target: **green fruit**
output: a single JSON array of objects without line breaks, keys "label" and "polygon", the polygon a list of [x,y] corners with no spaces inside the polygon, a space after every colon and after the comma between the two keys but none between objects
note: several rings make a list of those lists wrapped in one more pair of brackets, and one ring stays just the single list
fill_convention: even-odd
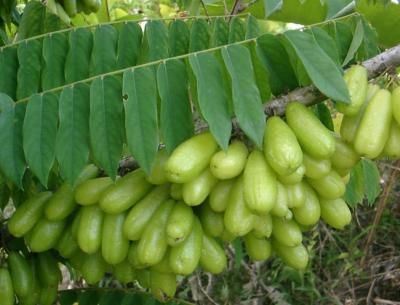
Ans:
[{"label": "green fruit", "polygon": [[280,217],[285,217],[288,213],[289,212],[288,207],[288,196],[287,191],[284,185],[283,185],[279,182],[277,182],[277,195],[275,204],[271,212],[272,215]]},{"label": "green fruit", "polygon": [[123,228],[123,233],[126,238],[130,240],[139,240],[147,224],[154,213],[158,208],[161,204],[167,200],[169,196],[169,185],[166,184],[158,186],[151,191],[140,201],[130,210],[126,217],[125,222]]},{"label": "green fruit", "polygon": [[[391,95],[389,91],[381,88],[374,96],[369,103],[361,120],[355,137],[354,144],[355,151],[359,154],[372,159],[378,157],[383,150],[386,142],[389,136],[392,113]],[[379,125],[375,123],[379,121]]]},{"label": "green fruit", "polygon": [[299,270],[304,270],[307,266],[309,258],[307,250],[302,243],[294,247],[290,247],[280,243],[273,239],[272,246],[273,250],[282,260],[286,265],[292,268]]},{"label": "green fruit", "polygon": [[245,166],[248,153],[248,150],[245,144],[238,140],[236,140],[231,143],[226,151],[220,151],[213,155],[210,162],[210,169],[212,174],[217,178],[221,180],[234,178],[238,176],[243,170]]},{"label": "green fruit", "polygon": [[173,183],[172,185],[171,183],[170,194],[171,198],[175,200],[182,200],[183,198],[182,192],[183,188],[183,184],[181,184]]},{"label": "green fruit", "polygon": [[336,171],[332,170],[329,174],[319,179],[307,179],[308,183],[312,186],[321,197],[328,199],[334,199],[343,196],[346,190],[346,186],[340,176]]},{"label": "green fruit", "polygon": [[8,264],[14,290],[15,294],[20,298],[24,298],[30,296],[33,292],[34,282],[34,278],[33,271],[30,265],[26,259],[22,255],[15,251],[11,251],[8,255]]},{"label": "green fruit", "polygon": [[71,22],[71,20],[67,13],[65,11],[62,5],[58,3],[56,3],[57,16],[65,23],[69,25]]},{"label": "green fruit", "polygon": [[334,228],[341,230],[347,225],[351,223],[351,212],[349,208],[343,199],[339,198],[331,200],[323,199],[321,197],[320,201],[321,213],[321,217],[323,221]]},{"label": "green fruit", "polygon": [[399,124],[400,126],[400,87],[397,87],[392,91],[391,100],[393,112],[394,119],[396,120],[397,124]]},{"label": "green fruit", "polygon": [[163,273],[173,273],[169,261],[170,252],[168,249],[163,258],[160,262],[150,268],[153,270]]},{"label": "green fruit", "polygon": [[37,222],[41,217],[46,203],[52,195],[51,192],[42,192],[35,195],[31,198],[26,201],[19,206],[8,222],[8,229],[11,234],[17,237],[21,237],[31,230]]},{"label": "green fruit", "polygon": [[305,195],[304,184],[303,182],[295,184],[285,186],[287,195],[287,207],[292,208],[300,207],[303,206],[306,198]]},{"label": "green fruit", "polygon": [[293,173],[302,165],[303,159],[303,153],[295,135],[289,126],[279,117],[270,117],[267,121],[264,137],[264,151],[266,159],[269,164],[279,176],[287,176]]},{"label": "green fruit", "polygon": [[77,234],[77,239],[79,247],[86,253],[91,254],[96,253],[100,248],[102,237],[102,228],[104,215],[101,209],[96,204],[91,206],[86,206],[80,209],[82,210]]},{"label": "green fruit", "polygon": [[[316,159],[304,153],[303,160],[305,168],[305,176],[309,178],[316,179],[317,179],[321,178],[329,173],[331,169],[331,161],[328,159]],[[335,154],[331,157],[335,156]]]},{"label": "green fruit", "polygon": [[302,181],[303,178],[305,173],[305,166],[303,165],[301,165],[291,174],[287,176],[279,176],[278,178],[280,182],[286,185],[292,184],[296,184]]},{"label": "green fruit", "polygon": [[168,182],[168,179],[166,173],[166,169],[165,169],[168,158],[168,154],[166,150],[167,149],[160,149],[157,153],[151,169],[150,174],[146,177],[147,181],[154,185],[159,185],[164,184]]},{"label": "green fruit", "polygon": [[264,238],[257,238],[254,234],[250,232],[250,233],[244,236],[244,239],[246,251],[250,258],[251,259],[255,261],[262,261],[268,259],[271,255],[271,245],[270,241]]},{"label": "green fruit", "polygon": [[166,301],[170,298],[174,297],[176,290],[176,275],[172,273],[161,273],[151,269],[150,274],[150,286],[151,292],[155,298],[162,302]]},{"label": "green fruit", "polygon": [[184,202],[190,206],[195,206],[199,205],[207,198],[210,193],[213,186],[217,183],[217,179],[211,173],[209,169],[206,169],[198,176],[191,181],[183,184],[182,193],[183,198]]},{"label": "green fruit", "polygon": [[65,229],[58,242],[56,247],[55,247],[61,256],[65,258],[69,258],[77,251],[78,251],[79,247],[75,237],[74,236],[72,230],[72,224]]},{"label": "green fruit", "polygon": [[328,159],[334,153],[335,147],[335,143],[334,138],[330,131],[319,120],[313,113],[313,112],[304,105],[298,102],[292,102],[287,105],[286,112],[286,118],[288,124],[294,132],[301,146],[306,153],[317,159]]},{"label": "green fruit", "polygon": [[271,236],[273,228],[272,223],[272,218],[270,214],[265,214],[267,215],[255,215],[254,229],[251,233],[257,238],[261,239],[262,238],[268,238]]},{"label": "green fruit", "polygon": [[212,237],[220,237],[224,230],[224,215],[223,213],[219,213],[212,210],[208,203],[206,203],[202,205],[199,216],[200,222],[201,222],[204,233]]},{"label": "green fruit", "polygon": [[355,116],[359,111],[366,98],[367,94],[368,80],[367,73],[367,69],[360,65],[353,65],[345,72],[344,76],[344,80],[347,86],[349,92],[350,98],[350,103],[348,104],[341,102],[337,102],[336,106],[338,110],[346,115],[351,116]]},{"label": "green fruit", "polygon": [[168,200],[159,207],[151,218],[144,231],[139,241],[138,246],[137,252],[138,258],[141,263],[146,266],[151,266],[156,264],[160,262],[164,256],[166,252],[168,247],[166,229],[168,219],[173,208],[176,203],[172,200]]},{"label": "green fruit", "polygon": [[203,238],[201,252],[200,260],[199,262],[201,267],[207,272],[214,274],[218,274],[222,272],[226,269],[227,265],[227,258],[223,247],[218,243],[216,239],[207,235],[208,234],[203,234]]},{"label": "green fruit", "polygon": [[120,263],[113,266],[113,272],[112,272],[115,278],[121,283],[126,284],[134,282],[135,278],[135,271],[131,264],[130,264],[128,260],[125,260]]},{"label": "green fruit", "polygon": [[76,187],[75,192],[75,201],[82,205],[92,205],[98,202],[103,192],[108,188],[114,183],[112,179],[108,177],[99,177],[101,178],[90,179],[82,183]]},{"label": "green fruit", "polygon": [[232,189],[227,207],[224,214],[224,223],[225,227],[232,235],[237,236],[242,236],[246,234],[252,230],[254,225],[254,215],[248,207],[244,199],[243,188],[244,190],[243,178],[239,178],[236,182]]},{"label": "green fruit", "polygon": [[388,157],[391,159],[400,159],[400,127],[397,122],[394,119],[391,124],[391,127],[388,139],[386,143],[383,151],[383,155]]},{"label": "green fruit", "polygon": [[232,180],[228,180],[218,181],[217,183],[211,191],[209,197],[209,202],[211,209],[215,211],[216,212],[224,212],[228,204],[230,193],[232,188],[235,183],[235,179],[230,179]]},{"label": "green fruit", "polygon": [[49,252],[43,252],[38,255],[37,264],[37,273],[41,286],[58,286],[58,284],[62,279],[62,275],[58,265],[58,263],[54,256]]},{"label": "green fruit", "polygon": [[350,145],[346,143],[339,137],[335,137],[336,143],[336,147],[335,152],[332,156],[331,159],[331,163],[334,168],[343,170],[346,169],[350,169],[356,165],[360,158],[359,156]]},{"label": "green fruit", "polygon": [[305,202],[301,207],[293,208],[292,212],[297,223],[306,226],[311,226],[315,224],[319,221],[321,212],[320,211],[320,205],[318,197],[314,190],[305,182],[303,185],[305,196]]},{"label": "green fruit", "polygon": [[70,17],[74,17],[77,13],[77,0],[64,0],[63,3],[64,3],[64,7],[66,12]]},{"label": "green fruit", "polygon": [[38,265],[38,261],[36,257],[34,257],[29,259],[29,264],[31,268],[33,276],[33,285],[32,292],[31,294],[27,296],[22,298],[20,296],[18,299],[18,304],[25,305],[35,305],[40,304],[40,299],[41,289],[39,280],[38,276],[39,274]]},{"label": "green fruit", "polygon": [[97,12],[100,7],[101,3],[101,1],[99,0],[83,0],[83,5],[88,8],[91,12]]},{"label": "green fruit", "polygon": [[192,231],[194,216],[192,208],[181,202],[175,204],[168,219],[166,228],[167,240],[169,245],[174,246],[184,241],[190,233]]},{"label": "green fruit", "polygon": [[126,215],[124,212],[119,214],[105,214],[103,223],[102,234],[102,240],[101,244],[102,250],[102,255],[105,261],[110,264],[115,265],[121,263],[126,257],[128,252],[129,246],[129,240],[124,236],[123,231],[123,226],[125,221]]},{"label": "green fruit", "polygon": [[187,140],[178,146],[172,153],[166,164],[166,169],[168,178],[171,182],[178,183],[185,183],[190,181],[197,177],[209,164],[211,158],[217,149],[217,144],[210,132],[206,132],[195,136]]},{"label": "green fruit", "polygon": [[140,269],[142,270],[137,270],[136,273],[137,280],[140,286],[144,287],[142,288],[146,288],[150,289],[151,280],[150,279],[150,270],[148,269]]},{"label": "green fruit", "polygon": [[244,199],[249,209],[257,213],[266,214],[274,207],[277,195],[277,181],[273,171],[266,161],[262,152],[254,149],[250,154],[247,161],[243,176],[243,189]]},{"label": "green fruit", "polygon": [[221,239],[222,240],[226,242],[231,242],[236,239],[237,236],[230,232],[225,228],[223,232],[220,237]]},{"label": "green fruit", "polygon": [[0,296],[1,304],[4,305],[14,305],[14,300],[15,302],[14,295],[14,290],[11,277],[9,272],[8,269],[4,268],[0,268]]},{"label": "green fruit", "polygon": [[82,275],[88,284],[95,284],[100,281],[103,277],[107,269],[107,264],[103,258],[100,252],[95,252],[95,253],[81,257],[81,259],[83,259],[82,265],[80,270],[82,274]]},{"label": "green fruit", "polygon": [[68,183],[64,183],[54,194],[47,203],[44,210],[46,218],[50,220],[57,221],[65,219],[67,216],[71,214],[77,205],[74,199],[74,195],[72,187]]},{"label": "green fruit", "polygon": [[30,235],[29,246],[32,252],[43,252],[49,250],[55,246],[59,240],[63,232],[66,222],[65,220],[57,221],[51,221],[44,218],[38,222],[32,230]]},{"label": "green fruit", "polygon": [[289,247],[293,247],[299,245],[302,241],[302,233],[298,225],[295,221],[283,219],[284,218],[273,217],[273,227],[272,236],[279,242]]},{"label": "green fruit", "polygon": [[128,251],[128,255],[127,258],[129,262],[134,268],[135,269],[142,269],[148,267],[139,261],[138,254],[138,242],[132,242],[130,246]]},{"label": "green fruit", "polygon": [[202,250],[202,246],[203,236],[202,228],[199,220],[195,218],[192,232],[185,241],[172,248],[171,248],[169,257],[170,263],[171,268],[175,274],[186,275],[193,273],[197,266],[199,262]]},{"label": "green fruit", "polygon": [[78,249],[69,259],[69,261],[72,267],[75,269],[81,271],[84,259],[87,255],[87,254],[82,251],[78,248]]},{"label": "green fruit", "polygon": [[40,288],[40,295],[39,304],[42,305],[53,305],[55,302],[57,298],[58,294],[58,287],[56,286],[44,286]]},{"label": "green fruit", "polygon": [[79,209],[78,210],[73,217],[73,219],[71,227],[71,233],[72,231],[73,238],[77,239],[79,226],[82,213],[83,212],[81,211],[85,209]]}]

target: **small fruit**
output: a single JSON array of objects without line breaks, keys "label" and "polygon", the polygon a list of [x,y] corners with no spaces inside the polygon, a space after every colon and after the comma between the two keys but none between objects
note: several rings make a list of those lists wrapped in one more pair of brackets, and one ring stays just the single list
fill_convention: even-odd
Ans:
[{"label": "small fruit", "polygon": [[119,214],[105,214],[103,223],[102,232],[101,252],[104,259],[108,264],[116,265],[122,262],[126,257],[128,252],[129,246],[129,241],[123,234],[123,226],[125,221],[126,215],[124,212]]},{"label": "small fruit", "polygon": [[92,254],[96,252],[100,249],[102,236],[102,229],[104,214],[100,208],[96,205],[92,205],[90,206],[86,206],[81,208],[82,212],[81,213],[79,225],[77,233],[77,240],[80,248],[85,252],[89,254]]},{"label": "small fruit", "polygon": [[320,202],[321,212],[321,216],[322,220],[334,228],[341,230],[347,225],[351,222],[351,212],[349,208],[343,199],[339,198],[331,200],[323,199],[321,197]]},{"label": "small fruit", "polygon": [[203,234],[203,240],[202,244],[200,262],[200,266],[206,271],[214,274],[218,274],[222,272],[226,269],[227,265],[227,258],[224,249],[217,241],[217,240],[211,237],[206,234]]},{"label": "small fruit", "polygon": [[336,171],[332,170],[329,174],[319,179],[307,179],[308,183],[312,186],[321,197],[328,199],[332,199],[339,198],[344,195],[346,190],[346,186],[340,176]]},{"label": "small fruit", "polygon": [[101,178],[96,178],[85,181],[76,187],[75,192],[75,201],[82,205],[92,205],[98,202],[103,192],[114,183],[112,179],[108,177],[99,177]]},{"label": "small fruit", "polygon": [[151,184],[158,185],[164,184],[168,182],[168,180],[165,167],[168,159],[168,154],[166,150],[167,149],[160,149],[157,153],[154,162],[153,166],[152,166],[150,174],[146,177],[147,181],[151,183]]},{"label": "small fruit", "polygon": [[280,182],[286,185],[292,184],[296,184],[302,181],[303,178],[306,170],[304,165],[300,165],[296,170],[296,171],[291,174],[287,176],[279,176],[278,179]]},{"label": "small fruit", "polygon": [[303,186],[305,194],[305,200],[303,205],[299,207],[291,209],[293,213],[295,221],[298,223],[305,226],[311,226],[315,224],[319,221],[320,217],[320,205],[318,197],[314,190],[306,183],[304,183]]},{"label": "small fruit", "polygon": [[248,254],[251,259],[255,261],[260,261],[268,259],[271,255],[271,245],[270,241],[264,238],[258,238],[251,232],[244,236],[244,240],[247,254]]},{"label": "small fruit", "polygon": [[216,212],[221,212],[225,211],[226,207],[227,207],[231,190],[235,183],[235,179],[230,179],[232,180],[225,180],[217,182],[217,183],[210,192],[209,199],[210,208]]},{"label": "small fruit", "polygon": [[223,213],[219,213],[212,210],[207,201],[206,203],[202,205],[200,212],[199,218],[205,233],[212,237],[217,237],[221,236],[224,230],[224,217]]},{"label": "small fruit", "polygon": [[316,159],[304,153],[303,160],[305,168],[305,176],[309,178],[316,179],[317,179],[321,178],[329,173],[331,169],[331,161],[328,159]]},{"label": "small fruit", "polygon": [[273,217],[273,228],[272,235],[276,240],[285,245],[289,247],[293,247],[301,244],[302,240],[302,233],[299,227],[295,221],[283,219],[284,218]]},{"label": "small fruit", "polygon": [[41,218],[35,226],[30,233],[29,246],[32,252],[43,252],[49,250],[55,246],[59,240],[63,232],[66,222],[65,220],[57,221],[50,221],[45,218]]},{"label": "small fruit", "polygon": [[400,87],[396,87],[392,92],[391,100],[393,112],[393,116],[397,123],[398,124],[400,125]]},{"label": "small fruit", "polygon": [[10,273],[7,268],[0,268],[0,299],[3,305],[14,305],[14,300],[15,302],[14,295],[14,290]]},{"label": "small fruit", "polygon": [[192,231],[194,216],[192,208],[181,202],[175,204],[168,219],[166,229],[167,239],[169,245],[174,246],[184,241]]},{"label": "small fruit", "polygon": [[218,180],[211,173],[209,169],[205,169],[202,173],[191,181],[183,184],[182,193],[183,199],[186,204],[190,206],[196,206],[201,204],[207,197],[210,194],[211,190]]},{"label": "small fruit", "polygon": [[13,251],[8,254],[8,264],[15,294],[19,297],[22,298],[28,297],[33,292],[34,282],[34,278],[32,269],[30,265],[26,259],[20,254],[17,252]]},{"label": "small fruit", "polygon": [[304,270],[307,266],[309,258],[307,250],[302,243],[298,245],[293,247],[285,246],[287,245],[282,244],[275,240],[272,241],[272,247],[274,251],[282,260],[288,266],[298,270]]}]

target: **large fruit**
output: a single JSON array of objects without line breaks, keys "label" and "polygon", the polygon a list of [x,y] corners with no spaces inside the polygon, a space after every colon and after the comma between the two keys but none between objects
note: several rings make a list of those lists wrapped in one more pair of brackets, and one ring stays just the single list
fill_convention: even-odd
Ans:
[{"label": "large fruit", "polygon": [[321,197],[320,202],[321,212],[321,216],[322,220],[334,228],[338,229],[342,229],[351,222],[351,212],[345,201],[341,198],[330,200],[322,199]]},{"label": "large fruit", "polygon": [[9,272],[8,269],[4,268],[0,268],[0,296],[1,304],[4,305],[14,305],[14,289],[12,283],[11,277]]},{"label": "large fruit", "polygon": [[77,205],[74,199],[74,194],[73,189],[68,183],[64,183],[54,194],[50,199],[46,205],[44,212],[47,219],[55,221],[61,220],[65,218],[72,213],[76,206]]},{"label": "large fruit", "polygon": [[77,233],[77,240],[80,248],[85,252],[89,254],[92,254],[98,251],[100,248],[102,236],[102,229],[104,214],[100,208],[96,205],[92,205],[90,206],[86,206],[82,208],[79,225]]},{"label": "large fruit", "polygon": [[129,246],[129,240],[124,236],[123,231],[123,226],[125,221],[126,213],[121,213],[119,214],[105,214],[103,223],[101,249],[102,255],[105,261],[110,264],[115,265],[121,263],[126,257],[128,252]]},{"label": "large fruit", "polygon": [[83,276],[87,283],[92,284],[94,284],[98,282],[102,279],[107,268],[107,265],[100,252],[96,252],[94,253],[89,255],[81,256],[80,258],[82,261],[82,265],[80,269],[81,272]]},{"label": "large fruit", "polygon": [[47,218],[42,218],[35,226],[30,233],[29,246],[32,252],[43,252],[49,250],[55,246],[59,240],[63,232],[66,222],[65,220],[57,221],[52,221],[45,219]]},{"label": "large fruit", "polygon": [[20,254],[17,252],[13,251],[8,254],[8,264],[11,276],[13,286],[15,294],[19,297],[22,298],[29,296],[33,292],[34,282],[34,277],[32,269],[30,265],[26,259]]},{"label": "large fruit", "polygon": [[162,302],[164,302],[175,295],[176,291],[176,275],[172,273],[164,273],[158,272],[154,270],[150,270],[150,288],[152,293],[156,298]]}]

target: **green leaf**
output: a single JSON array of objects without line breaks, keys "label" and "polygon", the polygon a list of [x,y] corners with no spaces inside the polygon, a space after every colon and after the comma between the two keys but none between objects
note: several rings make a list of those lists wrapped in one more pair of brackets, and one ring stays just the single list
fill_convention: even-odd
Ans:
[{"label": "green leaf", "polygon": [[59,299],[60,305],[72,305],[77,301],[78,297],[78,293],[77,291],[72,289],[67,289],[69,290],[63,290],[59,292]]},{"label": "green leaf", "polygon": [[1,210],[7,205],[10,199],[10,190],[7,185],[4,181],[0,181],[0,211]]},{"label": "green leaf", "polygon": [[245,39],[249,39],[258,37],[260,35],[260,31],[258,22],[256,18],[254,16],[250,15],[249,15],[246,20],[246,30]]},{"label": "green leaf", "polygon": [[66,56],[67,56],[68,44],[67,36],[63,33],[55,33],[52,35],[46,36],[43,41],[43,47],[42,52],[43,56],[42,73],[42,90],[46,90],[54,88],[61,86],[65,83],[64,72]]},{"label": "green leaf", "polygon": [[235,263],[234,267],[236,271],[239,271],[241,267],[242,262],[244,259],[245,255],[241,239],[237,238],[232,242],[233,247],[235,251],[234,261]]},{"label": "green leaf", "polygon": [[357,205],[362,203],[364,196],[364,179],[363,166],[361,161],[356,164],[356,165],[352,170],[350,174],[350,179],[346,186],[346,191],[344,197],[345,200],[350,207],[356,207]]},{"label": "green leaf", "polygon": [[98,290],[93,289],[89,289],[85,291],[84,291],[79,294],[78,303],[80,305],[91,305],[98,304],[100,298],[100,294]]},{"label": "green leaf", "polygon": [[351,28],[347,23],[343,22],[335,21],[337,22],[332,22],[327,24],[323,29],[334,39],[338,51],[339,57],[339,62],[343,62],[347,54],[349,48],[352,41],[353,36]]},{"label": "green leaf", "polygon": [[169,57],[168,42],[168,30],[164,22],[160,20],[151,20],[146,23],[145,32],[143,40],[143,46],[141,56],[140,63],[145,63],[167,58]]},{"label": "green leaf", "polygon": [[362,159],[361,161],[363,169],[364,181],[364,187],[366,196],[369,206],[373,205],[376,199],[379,195],[381,191],[380,182],[380,174],[378,169],[376,163],[370,160],[366,159]]},{"label": "green leaf", "polygon": [[220,65],[218,61],[213,54],[207,53],[201,53],[197,54],[194,54],[189,57],[189,61],[197,81],[198,100],[201,112],[207,122],[214,137],[222,149],[227,149],[231,133],[231,121],[229,113],[228,98],[222,82],[221,84],[222,73]]},{"label": "green leaf", "polygon": [[40,40],[28,40],[19,44],[17,52],[18,54],[19,67],[17,77],[17,91],[16,95],[18,100],[29,96],[40,91],[41,77],[42,44]]},{"label": "green leaf", "polygon": [[251,54],[251,58],[254,70],[255,77],[257,85],[260,91],[262,102],[268,101],[271,97],[271,89],[270,84],[268,67],[261,50],[258,45],[257,41],[249,43],[249,49]]},{"label": "green leaf", "polygon": [[325,0],[327,4],[328,8],[328,10],[327,19],[331,19],[331,17],[332,17],[340,11],[350,3],[353,1],[351,0]]},{"label": "green leaf", "polygon": [[92,33],[89,28],[77,28],[74,30],[69,32],[69,47],[65,65],[65,77],[66,83],[70,83],[85,79],[89,77],[90,65],[91,51],[92,53],[93,38]]},{"label": "green leaf", "polygon": [[114,290],[112,291],[106,291],[101,297],[99,303],[99,305],[110,305],[121,304],[122,301],[124,297],[124,291]]},{"label": "green leaf", "polygon": [[0,93],[0,143],[2,143],[2,148],[0,151],[0,169],[7,179],[8,179],[21,188],[22,186],[22,179],[26,168],[26,164],[22,144],[22,127],[25,111],[25,104],[20,104],[22,103],[15,104],[11,98],[4,94]]},{"label": "green leaf", "polygon": [[172,59],[166,61],[159,66],[157,72],[157,80],[159,93],[161,100],[161,107],[160,122],[161,132],[168,152],[171,153],[177,145],[190,137],[193,133],[193,126],[191,108],[188,93],[188,81],[185,64],[179,60]]},{"label": "green leaf", "polygon": [[58,99],[56,95],[52,93],[46,94],[36,94],[31,96],[27,105],[25,117],[23,125],[23,145],[25,156],[31,170],[39,179],[44,186],[47,186],[49,173],[53,165],[55,157],[55,152],[58,116]]},{"label": "green leaf", "polygon": [[332,116],[330,111],[328,107],[323,103],[320,103],[316,105],[316,109],[318,117],[320,120],[329,130],[334,131],[334,125],[332,120]]},{"label": "green leaf", "polygon": [[365,19],[366,18],[361,18],[363,29],[364,35],[362,43],[357,52],[356,57],[357,61],[362,61],[370,58],[380,53],[380,50],[378,46],[378,37],[377,33]]},{"label": "green leaf", "polygon": [[178,56],[184,54],[188,53],[189,46],[190,34],[188,26],[186,22],[178,19],[171,22],[169,26],[169,51],[170,57]]},{"label": "green leaf", "polygon": [[332,60],[336,65],[340,65],[339,55],[337,47],[334,40],[333,39],[327,32],[320,28],[316,27],[313,27],[306,31],[308,32],[312,35],[316,42],[320,47]]},{"label": "green leaf", "polygon": [[210,47],[217,47],[222,45],[226,45],[228,43],[229,35],[229,27],[227,23],[225,21],[223,17],[213,19],[212,28],[210,38]]},{"label": "green leaf", "polygon": [[246,135],[260,148],[262,144],[265,125],[265,120],[260,93],[256,85],[250,53],[246,47],[239,45],[231,45],[222,49],[222,54],[224,61],[232,82],[232,95],[234,108],[234,112],[240,126]]},{"label": "green leaf", "polygon": [[71,87],[67,87],[61,92],[59,103],[59,129],[57,134],[56,151],[56,155],[60,169],[61,175],[70,185],[74,185],[75,181],[88,161],[89,155],[89,108],[90,104],[89,87],[85,84],[78,84]]},{"label": "green leaf", "polygon": [[334,100],[340,100],[346,102],[350,102],[349,94],[340,69],[318,45],[310,34],[298,31],[288,31],[284,33],[284,37],[288,40],[298,55],[315,86],[325,95]]},{"label": "green leaf", "polygon": [[101,0],[101,5],[99,9],[96,13],[96,16],[100,24],[101,23],[105,23],[111,21],[110,19],[109,12],[112,6],[111,1],[109,0],[103,0],[102,2]]},{"label": "green leaf", "polygon": [[242,21],[240,17],[236,16],[230,20],[229,25],[229,34],[228,43],[232,43],[245,40],[246,31],[244,22]]},{"label": "green leaf", "polygon": [[133,69],[124,73],[123,80],[123,95],[126,100],[125,111],[125,127],[127,139],[127,143],[130,151],[141,167],[149,174],[158,149],[159,140],[158,135],[157,108],[157,91],[155,74],[153,69],[148,66],[143,68]]},{"label": "green leaf", "polygon": [[103,78],[98,78],[92,82],[90,89],[90,118],[89,123],[91,147],[93,156],[96,161],[112,179],[116,178],[119,161],[122,153],[123,137],[123,105],[121,93],[121,83],[115,77],[105,77]]},{"label": "green leaf", "polygon": [[16,99],[17,76],[18,67],[17,48],[6,48],[4,49],[0,49],[0,92],[6,94],[12,98],[12,99]]},{"label": "green leaf", "polygon": [[360,19],[357,23],[353,37],[352,41],[347,54],[341,66],[345,66],[353,59],[363,40],[364,34],[364,28],[361,20]]},{"label": "green leaf", "polygon": [[96,27],[93,36],[93,46],[91,58],[90,75],[97,75],[115,70],[117,66],[117,55],[118,31],[111,25],[101,25]]},{"label": "green leaf", "polygon": [[118,69],[121,69],[133,66],[137,64],[140,53],[143,34],[140,26],[135,22],[127,22],[122,24],[119,30],[117,59]]},{"label": "green leaf", "polygon": [[210,37],[208,24],[207,23],[204,19],[197,19],[192,22],[190,33],[189,52],[195,52],[203,50],[208,48],[209,44]]}]

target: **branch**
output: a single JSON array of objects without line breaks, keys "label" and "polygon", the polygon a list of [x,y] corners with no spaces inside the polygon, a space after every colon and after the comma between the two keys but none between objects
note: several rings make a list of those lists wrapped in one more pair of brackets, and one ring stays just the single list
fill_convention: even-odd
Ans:
[{"label": "branch", "polygon": [[[265,113],[269,116],[276,114],[277,115],[284,115],[287,104],[292,101],[298,101],[308,106],[322,101],[327,98],[313,85],[296,89],[286,94],[273,99],[265,106]],[[361,63],[368,71],[368,78],[371,79],[384,72],[395,68],[400,65],[400,45],[398,45],[381,53],[376,56]]]}]

